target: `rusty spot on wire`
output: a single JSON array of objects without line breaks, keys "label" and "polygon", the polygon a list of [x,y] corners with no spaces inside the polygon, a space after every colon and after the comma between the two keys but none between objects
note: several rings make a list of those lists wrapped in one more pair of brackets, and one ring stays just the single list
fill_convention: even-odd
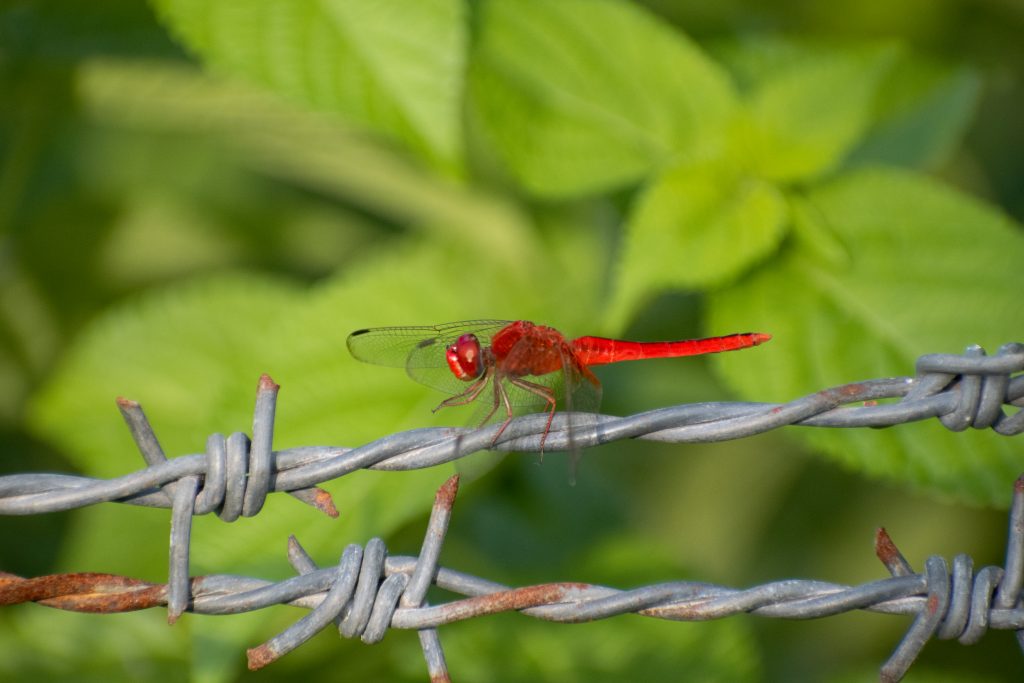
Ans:
[{"label": "rusty spot on wire", "polygon": [[914,573],[912,567],[899,550],[883,526],[876,530],[875,539],[875,552],[877,557],[885,566],[893,576],[908,576]]},{"label": "rusty spot on wire", "polygon": [[445,606],[450,609],[449,614],[456,615],[461,619],[514,610],[521,610],[526,608],[563,602],[568,594],[574,591],[585,589],[588,585],[580,583],[552,583],[507,590],[451,602]]},{"label": "rusty spot on wire", "polygon": [[267,644],[263,644],[257,647],[247,649],[246,653],[247,657],[247,668],[251,671],[255,671],[262,668],[276,660],[277,656]]},{"label": "rusty spot on wire", "polygon": [[894,558],[899,557],[900,553],[884,527],[880,527],[876,530],[875,539],[875,551],[876,555],[881,562],[888,567],[893,563]]},{"label": "rusty spot on wire", "polygon": [[840,395],[847,397],[855,397],[861,395],[866,389],[862,383],[857,382],[841,386],[839,390]]},{"label": "rusty spot on wire", "polygon": [[258,391],[278,391],[281,386],[274,382],[268,373],[261,373],[258,384]]},{"label": "rusty spot on wire", "polygon": [[446,481],[438,490],[435,502],[435,504],[451,511],[458,491],[460,476],[456,473]]},{"label": "rusty spot on wire", "polygon": [[95,613],[115,613],[139,610],[166,604],[166,585],[151,583],[134,578],[102,573],[79,573],[57,574],[25,579],[12,574],[3,573],[0,577],[0,605],[34,602],[61,610]]},{"label": "rusty spot on wire", "polygon": [[858,382],[856,383],[851,383],[823,390],[818,393],[826,398],[831,402],[840,403],[846,403],[857,398],[857,397],[862,396],[866,389],[863,383]]},{"label": "rusty spot on wire", "polygon": [[339,517],[339,513],[333,501],[331,494],[327,491],[318,487],[314,487],[314,495],[312,499],[313,506],[317,509],[323,512],[333,519]]}]

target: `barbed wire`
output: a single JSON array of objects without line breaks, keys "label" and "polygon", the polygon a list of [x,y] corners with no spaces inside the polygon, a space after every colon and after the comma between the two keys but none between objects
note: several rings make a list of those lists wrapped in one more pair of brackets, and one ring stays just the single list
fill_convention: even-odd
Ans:
[{"label": "barbed wire", "polygon": [[[209,575],[190,579],[188,610],[197,614],[222,615],[254,611],[283,603],[312,610],[277,636],[247,651],[248,666],[255,671],[293,650],[333,623],[344,638],[358,637],[369,645],[382,640],[388,628],[417,629],[432,682],[450,680],[437,632],[439,626],[486,615],[515,610],[547,622],[580,623],[631,613],[653,618],[680,621],[705,621],[745,613],[781,619],[817,619],[857,609],[890,614],[915,615],[914,622],[881,670],[881,681],[900,681],[930,638],[957,639],[964,644],[976,643],[990,628],[1016,630],[1024,648],[1024,609],[1021,605],[1021,588],[1024,581],[1024,475],[1014,483],[1005,567],[988,566],[974,574],[972,558],[962,554],[953,559],[952,570],[941,556],[928,557],[924,572],[916,574],[883,528],[876,531],[875,552],[892,577],[854,586],[807,579],[787,579],[740,590],[703,582],[675,581],[625,590],[584,583],[551,583],[514,588],[437,565],[458,487],[458,474],[439,488],[419,557],[389,556],[383,541],[374,537],[365,546],[347,545],[337,566],[320,569],[293,536],[288,541],[288,560],[299,576],[278,582],[231,575]],[[34,602],[71,612],[113,613],[170,605],[171,586],[110,574],[63,574],[27,579],[0,572],[0,605]],[[423,599],[430,583],[467,598],[428,606]]]},{"label": "barbed wire", "polygon": [[[951,574],[942,558],[929,557],[923,573],[915,574],[882,530],[875,548],[893,577],[856,587],[811,580],[785,580],[743,590],[692,582],[673,582],[624,591],[586,584],[548,584],[517,589],[438,567],[437,561],[457,487],[457,478],[441,487],[419,557],[387,557],[381,540],[347,548],[336,568],[318,569],[293,538],[288,555],[300,576],[277,584],[234,576],[189,577],[191,517],[216,512],[225,522],[259,513],[269,492],[286,492],[334,517],[338,513],[329,494],[315,485],[360,469],[403,470],[430,467],[486,449],[540,451],[547,415],[517,417],[495,441],[498,426],[474,430],[447,428],[418,429],[391,435],[357,448],[313,446],[272,451],[272,436],[278,386],[265,374],[258,384],[252,439],[242,433],[210,436],[205,453],[167,459],[140,405],[122,398],[118,405],[148,468],[110,480],[58,474],[19,474],[0,477],[0,514],[38,514],[109,502],[172,508],[168,584],[153,584],[109,574],[66,574],[27,579],[0,573],[0,604],[31,601],[65,609],[106,612],[165,605],[172,625],[185,610],[206,614],[227,614],[287,603],[314,610],[278,637],[249,652],[250,668],[258,668],[297,646],[334,620],[343,635],[376,643],[388,626],[417,629],[432,680],[449,680],[435,627],[458,620],[513,609],[550,621],[581,622],[631,612],[664,619],[703,620],[744,612],[780,618],[812,618],[858,609],[918,616],[882,672],[883,680],[899,680],[932,635],[974,643],[989,628],[1024,630],[1021,587],[1024,582],[1024,478],[1015,484],[1005,569],[990,567],[973,574],[968,556],[957,556]],[[1024,407],[1024,345],[1014,342],[990,357],[978,346],[969,347],[963,355],[931,354],[918,358],[915,376],[870,380],[827,389],[784,404],[722,402],[682,405],[624,417],[558,414],[543,446],[547,451],[587,447],[629,437],[684,444],[735,439],[790,425],[834,428],[893,425],[937,417],[948,429],[989,428],[1006,436],[1024,433],[1024,409],[1007,416],[1003,406]],[[430,582],[470,598],[437,606],[425,606],[423,599]]]}]

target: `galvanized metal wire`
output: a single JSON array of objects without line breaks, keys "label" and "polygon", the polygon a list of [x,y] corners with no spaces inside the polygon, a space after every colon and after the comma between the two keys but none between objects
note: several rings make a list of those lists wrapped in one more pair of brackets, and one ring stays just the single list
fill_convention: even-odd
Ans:
[{"label": "galvanized metal wire", "polygon": [[[272,451],[272,437],[278,387],[266,374],[259,379],[252,439],[241,433],[210,436],[205,453],[167,460],[139,404],[119,398],[119,407],[148,466],[143,470],[110,480],[55,474],[22,474],[0,477],[0,514],[38,514],[112,501],[173,509],[168,583],[158,585],[113,575],[77,574],[27,579],[0,573],[0,605],[34,600],[58,608],[105,612],[167,604],[171,624],[186,610],[204,614],[229,614],[285,603],[313,610],[282,634],[249,652],[250,667],[257,669],[289,651],[334,621],[343,635],[376,643],[389,627],[418,629],[431,680],[449,680],[436,628],[454,621],[511,609],[550,621],[583,622],[630,612],[673,620],[707,620],[744,612],[771,617],[798,619],[826,616],[855,609],[916,615],[913,625],[882,670],[882,680],[899,681],[931,636],[975,643],[989,628],[1014,629],[1024,648],[1021,589],[1024,584],[1024,477],[1015,483],[1005,566],[973,572],[969,556],[957,556],[951,572],[941,557],[928,558],[924,572],[915,574],[882,530],[876,540],[876,552],[893,576],[857,587],[810,580],[785,580],[747,589],[733,589],[705,583],[673,582],[623,591],[601,586],[559,583],[515,589],[437,566],[458,482],[454,478],[441,487],[419,557],[388,557],[381,540],[347,547],[337,567],[319,569],[293,538],[288,555],[299,576],[279,583],[233,576],[189,577],[191,517],[215,511],[225,521],[258,514],[269,492],[286,492],[328,514],[338,515],[329,495],[315,485],[360,469],[403,470],[434,466],[485,449],[539,451],[547,415],[518,417],[495,441],[496,426],[482,429],[420,429],[392,435],[357,448],[315,446]],[[666,408],[621,418],[603,415],[558,415],[546,440],[545,450],[587,447],[629,437],[679,443],[736,439],[788,425],[835,428],[888,426],[936,417],[950,430],[990,429],[1007,436],[1024,433],[1024,409],[1008,414],[1004,407],[1024,408],[1024,344],[1006,344],[991,358],[975,345],[961,355],[931,354],[918,359],[915,376],[870,380],[824,390],[785,404],[747,403],[701,403]],[[430,583],[468,597],[435,607],[423,603]]]}]

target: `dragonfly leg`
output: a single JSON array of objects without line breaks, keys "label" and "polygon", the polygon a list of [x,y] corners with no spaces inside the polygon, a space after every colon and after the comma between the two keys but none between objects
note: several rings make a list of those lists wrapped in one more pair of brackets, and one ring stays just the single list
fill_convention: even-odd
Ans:
[{"label": "dragonfly leg", "polygon": [[548,387],[519,378],[509,378],[512,384],[545,400],[548,405],[548,418],[541,438],[540,449],[540,453],[543,458],[545,442],[551,427],[556,409],[556,399],[552,390]]},{"label": "dragonfly leg", "polygon": [[[493,406],[484,421],[486,423],[494,414],[497,410],[499,406],[503,404],[506,410],[506,418],[496,433],[492,441],[492,446],[496,443],[498,439],[505,430],[513,418],[513,410],[506,389],[501,381],[495,381],[494,386],[494,399]],[[510,380],[515,382],[514,377]]]},{"label": "dragonfly leg", "polygon": [[434,408],[432,412],[436,412],[442,408],[463,405],[470,403],[475,400],[486,386],[493,372],[489,369],[462,393],[444,400]]}]

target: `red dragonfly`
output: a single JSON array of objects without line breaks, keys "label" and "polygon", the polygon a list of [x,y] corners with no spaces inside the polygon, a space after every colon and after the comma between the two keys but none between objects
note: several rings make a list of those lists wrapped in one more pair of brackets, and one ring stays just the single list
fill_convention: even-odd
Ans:
[{"label": "red dragonfly", "polygon": [[525,321],[474,320],[432,326],[382,327],[357,330],[349,335],[347,343],[350,352],[356,359],[375,364],[405,368],[411,379],[451,395],[433,409],[469,404],[476,400],[490,387],[489,403],[484,402],[481,426],[498,417],[505,417],[492,442],[496,442],[511,421],[514,407],[546,405],[548,416],[541,440],[541,454],[554,417],[558,395],[563,396],[566,410],[595,411],[600,403],[600,383],[589,366],[640,359],[688,356],[740,349],[760,345],[772,337],[766,333],[744,333],[700,339],[662,342],[638,342],[586,336],[569,340],[557,329]]}]

